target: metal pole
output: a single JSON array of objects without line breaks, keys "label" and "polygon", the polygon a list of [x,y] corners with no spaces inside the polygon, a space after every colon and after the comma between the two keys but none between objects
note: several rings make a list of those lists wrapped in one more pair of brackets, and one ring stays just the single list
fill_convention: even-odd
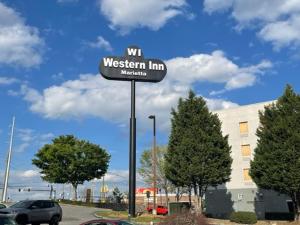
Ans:
[{"label": "metal pole", "polygon": [[136,180],[136,128],[135,107],[135,81],[131,79],[131,108],[130,129],[130,144],[129,165],[129,217],[135,217],[135,200]]},{"label": "metal pole", "polygon": [[102,186],[100,191],[101,193],[101,202],[105,202],[105,198],[104,187],[104,183],[105,185],[104,180],[104,175],[102,178]]},{"label": "metal pole", "polygon": [[50,184],[50,188],[49,199],[52,199],[53,195],[53,186],[54,185]]},{"label": "metal pole", "polygon": [[156,214],[156,185],[157,187],[156,182],[156,120],[154,115],[153,122],[153,183],[154,191],[153,208],[153,214],[157,215]]},{"label": "metal pole", "polygon": [[2,202],[6,202],[7,191],[8,185],[9,174],[10,170],[10,166],[12,151],[13,137],[14,133],[15,117],[13,117],[12,127],[11,132],[10,141],[9,150],[7,158],[6,172],[5,174],[4,187],[2,195]]}]

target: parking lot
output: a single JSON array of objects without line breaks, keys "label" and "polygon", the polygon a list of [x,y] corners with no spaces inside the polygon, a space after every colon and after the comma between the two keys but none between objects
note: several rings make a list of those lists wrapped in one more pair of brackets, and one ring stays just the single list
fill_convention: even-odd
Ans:
[{"label": "parking lot", "polygon": [[60,225],[78,225],[84,222],[95,218],[93,214],[97,211],[99,211],[99,208],[95,208],[89,207],[79,206],[67,205],[61,204],[61,206],[63,210],[63,219]]}]

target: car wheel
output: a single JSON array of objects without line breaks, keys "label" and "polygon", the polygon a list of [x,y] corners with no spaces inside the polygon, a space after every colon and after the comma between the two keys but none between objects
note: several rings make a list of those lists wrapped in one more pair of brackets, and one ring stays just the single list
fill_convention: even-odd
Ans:
[{"label": "car wheel", "polygon": [[50,221],[49,225],[58,225],[59,223],[59,217],[57,216],[53,216]]},{"label": "car wheel", "polygon": [[40,225],[40,223],[32,223],[32,225]]},{"label": "car wheel", "polygon": [[16,222],[20,225],[26,225],[28,222],[27,216],[25,215],[21,215],[16,218]]}]

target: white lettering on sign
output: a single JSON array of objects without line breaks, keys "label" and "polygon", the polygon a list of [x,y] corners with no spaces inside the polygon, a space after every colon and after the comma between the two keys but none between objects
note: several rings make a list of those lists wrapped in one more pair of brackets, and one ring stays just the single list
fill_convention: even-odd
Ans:
[{"label": "white lettering on sign", "polygon": [[135,62],[130,62],[129,64],[129,68],[130,68],[134,69],[135,67]]},{"label": "white lettering on sign", "polygon": [[137,56],[135,55],[141,56],[141,49],[139,49],[127,48],[127,52],[129,56]]},{"label": "white lettering on sign", "polygon": [[147,76],[147,73],[140,71],[133,71],[121,70],[121,74],[123,75],[138,76]]},{"label": "white lettering on sign", "polygon": [[117,68],[119,66],[119,62],[117,61],[113,61],[113,67]]},{"label": "white lettering on sign", "polygon": [[103,58],[104,66],[107,67],[121,68],[132,69],[138,69],[145,70],[146,68],[146,63],[144,62],[131,62],[127,60],[123,60],[117,61],[119,60],[115,60],[112,58]]},{"label": "white lettering on sign", "polygon": [[165,64],[158,63],[154,63],[151,61],[149,61],[149,69],[152,70],[162,70],[163,71],[165,66],[163,65]]}]

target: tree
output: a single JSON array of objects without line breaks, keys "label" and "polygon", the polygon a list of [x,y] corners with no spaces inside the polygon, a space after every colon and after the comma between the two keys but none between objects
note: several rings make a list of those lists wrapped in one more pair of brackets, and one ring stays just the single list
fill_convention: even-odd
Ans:
[{"label": "tree", "polygon": [[35,159],[32,159],[32,163],[40,169],[42,179],[51,183],[71,183],[75,191],[74,195],[74,199],[77,200],[77,189],[78,185],[96,178],[100,179],[107,171],[110,158],[110,155],[103,149],[97,145],[84,140],[80,140],[71,135],[62,135],[52,140],[52,143],[44,145],[35,155]]},{"label": "tree", "polygon": [[[165,155],[167,151],[167,147],[157,147],[156,150],[157,163],[156,168],[157,188],[163,189],[165,193],[166,197],[166,202],[168,206],[168,195],[169,191],[173,191],[174,187],[170,181],[168,180],[166,176],[164,166],[165,168]],[[146,183],[151,186],[153,185],[153,172],[152,167],[153,163],[152,156],[152,149],[148,150],[144,150],[142,154],[140,160],[140,167],[138,170],[139,173],[143,178]]]},{"label": "tree", "polygon": [[121,202],[124,198],[124,194],[120,192],[121,191],[117,188],[119,187],[115,187],[113,190],[112,194],[113,194],[114,201],[117,203],[121,203]]},{"label": "tree", "polygon": [[260,125],[257,130],[258,141],[255,150],[254,158],[251,164],[250,175],[259,188],[270,189],[290,196],[293,202],[295,215],[295,220],[299,219],[300,182],[300,114],[300,95],[297,95],[293,90],[291,86],[287,85],[283,95],[277,101],[277,102],[265,107],[263,111],[259,111]]},{"label": "tree", "polygon": [[178,103],[177,110],[172,109],[171,128],[171,134],[169,139],[168,150],[166,156],[166,166],[165,166],[167,178],[177,187],[186,187],[189,191],[194,190],[194,193],[197,197],[197,203],[196,208],[198,212],[202,212],[202,198],[209,186],[216,186],[230,180],[232,158],[230,156],[230,147],[228,143],[228,136],[223,136],[221,130],[221,123],[216,114],[212,114],[207,108],[205,100],[201,97],[197,97],[194,92],[190,91],[188,98],[184,100],[180,98]]}]

